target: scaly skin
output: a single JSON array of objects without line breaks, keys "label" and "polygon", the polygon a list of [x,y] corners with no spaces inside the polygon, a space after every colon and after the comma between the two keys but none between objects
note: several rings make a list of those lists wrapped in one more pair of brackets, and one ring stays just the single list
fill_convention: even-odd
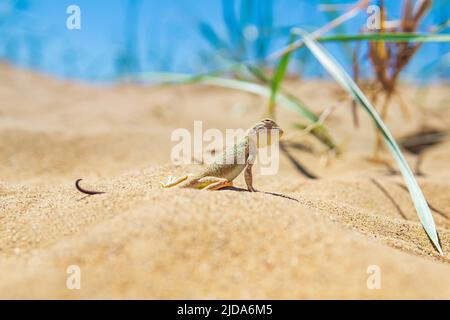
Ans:
[{"label": "scaly skin", "polygon": [[178,178],[169,177],[167,183],[161,183],[162,187],[167,188],[177,186],[181,188],[191,188],[205,190],[216,190],[233,185],[233,180],[237,177],[245,170],[245,180],[249,191],[253,192],[257,191],[253,188],[252,179],[252,168],[256,155],[256,148],[260,147],[259,140],[259,133],[263,130],[278,130],[280,138],[283,133],[280,127],[272,120],[268,119],[264,119],[256,124],[248,130],[246,136],[240,141],[232,147],[228,148],[221,154],[216,157],[214,162],[208,165],[199,172],[191,177],[185,176]]}]

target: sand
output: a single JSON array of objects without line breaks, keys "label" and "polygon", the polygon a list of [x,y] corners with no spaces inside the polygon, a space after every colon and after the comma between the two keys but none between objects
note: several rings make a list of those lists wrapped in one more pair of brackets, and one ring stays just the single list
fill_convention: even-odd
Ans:
[{"label": "sand", "polygon": [[[385,165],[370,163],[374,135],[370,120],[360,111],[360,129],[353,129],[349,102],[334,84],[323,81],[289,81],[288,89],[320,112],[331,106],[337,107],[326,123],[342,149],[342,154],[324,161],[324,148],[309,136],[300,136],[292,140],[315,150],[315,154],[290,146],[288,152],[321,179],[311,180],[300,174],[285,155],[281,155],[280,170],[275,176],[254,176],[254,186],[262,192],[252,193],[229,190],[213,192],[174,189],[160,190],[159,181],[170,175],[181,175],[192,170],[192,166],[173,165],[170,160],[170,134],[176,128],[193,129],[193,120],[202,120],[205,128],[247,128],[263,116],[267,100],[253,95],[225,89],[200,86],[154,87],[125,84],[112,87],[91,86],[61,81],[5,65],[0,67],[0,298],[78,299],[105,298],[168,298],[309,299],[450,298],[450,138],[424,152],[422,168],[424,174],[418,180],[433,210],[445,257],[439,256],[421,227],[407,192],[397,184],[403,182],[399,175],[390,175]],[[410,106],[410,120],[405,119],[396,101],[392,105],[387,124],[398,138],[426,126],[441,130],[449,129],[448,85],[433,85],[416,100],[417,88],[403,84],[400,91]],[[279,108],[278,121],[288,134],[294,131],[291,124],[302,119],[292,111]],[[81,289],[67,289],[68,267],[74,265],[81,269]],[[74,180],[84,177],[83,186],[108,193],[86,198],[75,189]],[[368,289],[369,266],[378,266],[381,273],[379,289]],[[243,178],[238,177],[235,186],[246,187]],[[407,153],[407,160],[414,166],[415,156]],[[395,166],[386,150],[382,157]]]}]

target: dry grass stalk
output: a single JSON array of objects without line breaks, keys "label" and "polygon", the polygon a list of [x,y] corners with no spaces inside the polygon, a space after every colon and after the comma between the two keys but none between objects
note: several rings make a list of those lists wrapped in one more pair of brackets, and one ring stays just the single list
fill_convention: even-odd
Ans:
[{"label": "dry grass stalk", "polygon": [[[369,56],[373,66],[376,76],[376,81],[380,84],[381,88],[384,93],[384,101],[379,112],[384,121],[387,117],[389,105],[393,96],[397,98],[403,113],[407,117],[409,114],[406,104],[396,89],[400,73],[407,65],[422,44],[418,43],[386,43],[382,41],[369,43]],[[402,15],[399,24],[392,24],[387,29],[386,16],[386,9],[383,1],[380,1],[380,10],[381,28],[380,33],[388,32],[402,32],[411,33],[416,31],[422,18],[424,17],[431,5],[432,0],[423,0],[418,2],[414,9],[411,0],[405,0],[403,4]],[[379,151],[382,144],[382,137],[378,134],[375,142],[373,159],[379,162]]]}]

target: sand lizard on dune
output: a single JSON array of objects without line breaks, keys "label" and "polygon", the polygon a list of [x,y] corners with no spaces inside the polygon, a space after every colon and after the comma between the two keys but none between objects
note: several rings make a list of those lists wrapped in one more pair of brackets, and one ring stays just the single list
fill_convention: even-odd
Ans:
[{"label": "sand lizard on dune", "polygon": [[[249,192],[255,192],[252,182],[252,167],[255,160],[257,148],[264,147],[272,143],[272,133],[278,133],[278,139],[283,134],[283,130],[271,119],[264,119],[256,124],[248,130],[245,136],[236,144],[228,148],[222,153],[217,156],[213,162],[201,170],[196,174],[189,176],[188,175],[177,178],[170,176],[167,182],[161,184],[162,187],[167,188],[177,186],[181,188],[191,188],[205,190],[217,190],[234,185],[232,181],[244,171],[245,180]],[[267,134],[263,138],[262,134]]]},{"label": "sand lizard on dune", "polygon": [[[284,131],[272,120],[268,119],[264,119],[256,124],[248,130],[245,136],[236,144],[228,148],[222,153],[217,156],[213,162],[192,176],[187,175],[179,178],[169,177],[167,183],[161,183],[162,187],[167,188],[177,186],[181,188],[191,188],[205,190],[217,190],[234,185],[233,181],[241,172],[245,170],[244,175],[248,191],[255,192],[252,182],[252,167],[255,161],[257,148],[267,146],[273,143],[272,138],[273,133],[277,134],[280,139]],[[78,183],[83,179],[78,179],[75,184],[78,191],[88,195],[104,194],[106,192],[85,190]]]}]

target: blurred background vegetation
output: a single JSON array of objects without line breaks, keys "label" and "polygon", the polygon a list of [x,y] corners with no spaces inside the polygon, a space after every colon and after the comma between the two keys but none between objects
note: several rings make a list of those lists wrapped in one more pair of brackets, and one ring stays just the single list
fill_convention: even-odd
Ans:
[{"label": "blurred background vegetation", "polygon": [[[158,1],[124,0],[100,1],[0,0],[0,59],[19,66],[41,71],[58,77],[93,82],[113,82],[129,74],[158,71],[196,74],[224,70],[238,62],[249,62],[260,67],[272,67],[266,60],[268,55],[288,42],[291,28],[296,27],[312,32],[349,9],[357,1],[307,0],[176,0]],[[446,42],[423,44],[400,76],[404,79],[417,80],[450,79],[450,44]],[[439,33],[449,33],[448,27],[450,0],[434,0],[429,11],[420,22],[418,31],[428,32],[440,25]],[[323,77],[326,73],[304,47],[294,52],[289,65],[289,72],[305,78]],[[324,44],[348,72],[352,71],[352,54],[356,42],[331,42]],[[356,34],[366,25],[367,13],[363,10],[354,18],[332,30],[328,34]],[[66,29],[67,7],[73,3],[81,8],[81,30],[70,30]],[[392,20],[401,19],[403,1],[385,1],[387,19]],[[365,50],[360,50],[358,57],[361,78],[373,73]],[[372,5],[380,1],[370,1]]]}]

